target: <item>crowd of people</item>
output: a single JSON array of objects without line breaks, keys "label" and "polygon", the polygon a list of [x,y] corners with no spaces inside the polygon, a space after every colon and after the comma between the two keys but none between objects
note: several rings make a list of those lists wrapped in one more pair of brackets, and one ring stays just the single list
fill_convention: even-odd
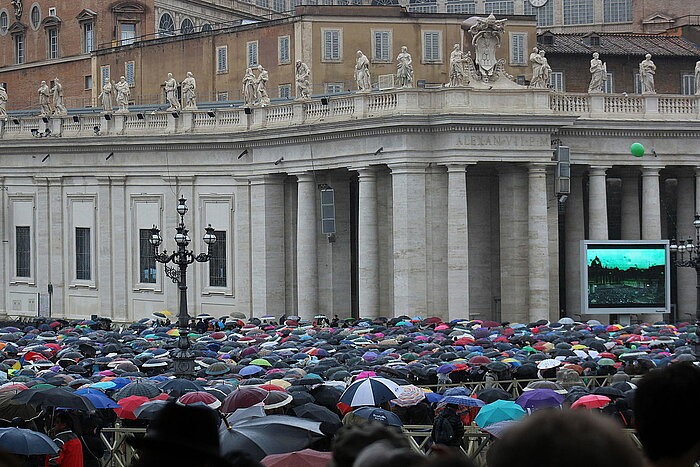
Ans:
[{"label": "crowd of people", "polygon": [[[188,334],[195,366],[191,380],[180,373],[180,330],[162,313],[119,328],[105,320],[13,322],[0,327],[0,465],[100,466],[106,454],[99,432],[109,427],[140,428],[128,441],[139,453],[134,465],[202,466],[293,465],[301,458],[307,465],[372,466],[486,465],[490,467],[544,465],[625,465],[691,466],[700,459],[700,434],[692,425],[700,411],[700,369],[698,365],[696,325],[687,323],[668,324],[604,325],[597,321],[577,322],[569,318],[525,324],[459,320],[447,323],[438,318],[346,319],[319,317],[307,323],[294,316],[242,319],[199,315]],[[489,442],[476,457],[464,440],[474,433]],[[634,445],[637,438],[645,450]]]}]

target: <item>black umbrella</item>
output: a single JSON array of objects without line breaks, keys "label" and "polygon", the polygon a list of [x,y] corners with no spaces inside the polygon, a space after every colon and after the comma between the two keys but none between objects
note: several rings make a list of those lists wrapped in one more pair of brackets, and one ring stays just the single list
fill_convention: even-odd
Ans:
[{"label": "black umbrella", "polygon": [[310,419],[321,423],[320,429],[327,435],[334,435],[339,430],[342,425],[341,419],[338,415],[327,408],[313,403],[306,403],[306,404],[293,408],[294,413],[299,417]]},{"label": "black umbrella", "polygon": [[63,388],[41,388],[37,389],[31,388],[22,391],[11,400],[17,402],[30,404],[40,407],[57,407],[89,411],[94,411],[95,407],[91,401],[86,397],[75,394]]},{"label": "black umbrella", "polygon": [[189,392],[202,391],[201,387],[192,381],[180,378],[175,378],[161,384],[160,386],[160,390],[176,398],[178,398],[185,393]]},{"label": "black umbrella", "polygon": [[488,404],[496,401],[497,400],[501,400],[512,401],[513,397],[510,393],[500,388],[486,388],[477,392],[477,398]]},{"label": "black umbrella", "polygon": [[318,404],[330,408],[334,408],[338,402],[343,391],[339,388],[331,386],[322,385],[310,391],[310,392]]},{"label": "black umbrella", "polygon": [[611,398],[615,398],[624,396],[623,391],[615,387],[609,386],[605,386],[601,387],[594,388],[593,394],[599,395],[603,395]]},{"label": "black umbrella", "polygon": [[141,396],[149,398],[154,398],[163,392],[154,384],[141,381],[135,381],[125,386],[116,393],[114,397],[115,400],[119,400],[131,396]]},{"label": "black umbrella", "polygon": [[36,417],[37,411],[33,406],[17,402],[12,400],[15,396],[23,391],[22,389],[8,389],[0,393],[0,418],[9,421],[16,417],[22,418],[24,420],[28,420]]},{"label": "black umbrella", "polygon": [[307,392],[301,391],[296,391],[291,393],[293,398],[291,405],[294,407],[300,406],[309,403],[313,403],[315,400],[313,396]]}]

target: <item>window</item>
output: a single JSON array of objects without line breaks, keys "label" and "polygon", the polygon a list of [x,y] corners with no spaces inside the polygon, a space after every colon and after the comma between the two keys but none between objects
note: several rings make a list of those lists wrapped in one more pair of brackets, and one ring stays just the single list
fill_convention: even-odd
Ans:
[{"label": "window", "polygon": [[485,14],[491,14],[510,15],[514,14],[514,0],[496,1],[489,1],[487,0],[484,5],[485,7]]},{"label": "window", "polygon": [[41,20],[41,13],[38,5],[34,5],[31,10],[30,16],[30,20],[32,28],[36,30],[37,28],[38,30]]},{"label": "window", "polygon": [[565,25],[586,24],[592,24],[594,19],[593,8],[593,0],[563,0],[564,23]]},{"label": "window", "polygon": [[557,92],[565,92],[564,77],[564,72],[558,71],[552,71],[549,84],[552,89]]},{"label": "window", "polygon": [[285,1],[283,0],[273,0],[273,9],[276,11],[281,12],[285,11]]},{"label": "window", "polygon": [[173,17],[168,13],[164,13],[160,18],[159,22],[158,31],[160,37],[170,36],[174,34],[175,27]]},{"label": "window", "polygon": [[153,247],[150,242],[151,233],[150,229],[139,229],[139,282],[144,283],[156,283],[156,263],[153,250]]},{"label": "window", "polygon": [[181,25],[180,30],[181,34],[190,34],[194,32],[194,25],[190,19],[186,18],[181,22]]},{"label": "window", "polygon": [[290,63],[290,36],[279,36],[278,39],[278,63],[283,64]]},{"label": "window", "polygon": [[201,31],[203,32],[212,31],[212,26],[209,24],[205,24],[201,26]]},{"label": "window", "polygon": [[279,86],[279,97],[283,99],[290,99],[291,97],[291,85],[289,84],[284,84]]},{"label": "window", "polygon": [[209,285],[212,287],[226,287],[227,283],[226,239],[226,231],[217,231],[214,232],[217,241],[211,246],[211,256],[209,262]]},{"label": "window", "polygon": [[438,13],[437,0],[410,0],[408,10],[412,12],[423,13]]},{"label": "window", "polygon": [[373,60],[378,61],[391,61],[391,31],[372,31],[373,53]]},{"label": "window", "polygon": [[82,24],[83,30],[83,53],[88,53],[92,52],[94,47],[93,24],[92,22],[86,22]]},{"label": "window", "polygon": [[55,7],[50,7],[48,10],[48,15],[51,16],[57,16],[57,11]]},{"label": "window", "polygon": [[216,48],[217,52],[217,73],[223,73],[228,71],[227,52],[227,46],[220,46]]},{"label": "window", "polygon": [[75,229],[76,251],[76,279],[81,280],[91,280],[91,249],[90,228],[78,227]]},{"label": "window", "polygon": [[48,44],[48,59],[55,59],[59,57],[58,44],[58,32],[57,28],[47,28]]},{"label": "window", "polygon": [[130,86],[134,86],[135,84],[135,62],[133,61],[128,61],[126,62],[125,63],[125,77],[127,82]]},{"label": "window", "polygon": [[322,29],[323,41],[323,52],[322,56],[324,60],[331,60],[336,61],[341,60],[341,31],[337,29]]},{"label": "window", "polygon": [[91,90],[93,87],[93,79],[92,75],[88,75],[84,76],[84,81],[85,87],[83,87],[87,90]]},{"label": "window", "polygon": [[343,92],[343,83],[326,83],[325,86],[325,93],[328,94],[335,94]]},{"label": "window", "polygon": [[441,62],[441,31],[423,31],[423,61],[436,63]]},{"label": "window", "polygon": [[16,236],[15,240],[16,244],[16,277],[31,277],[31,245],[30,226],[16,226]]},{"label": "window", "polygon": [[105,66],[101,66],[101,86],[103,86],[109,82],[110,80],[110,66],[108,65],[103,65]]},{"label": "window", "polygon": [[326,188],[321,190],[320,196],[321,220],[322,234],[336,234],[335,207],[334,190],[331,188]]},{"label": "window", "polygon": [[259,65],[258,58],[258,41],[252,41],[247,43],[247,61],[248,67],[253,67]]},{"label": "window", "polygon": [[24,34],[16,34],[14,37],[14,47],[15,63],[20,64],[24,63],[25,59]]},{"label": "window", "polygon": [[135,43],[136,31],[136,23],[120,23],[120,39],[121,45],[129,45]]},{"label": "window", "polygon": [[216,100],[219,101],[227,101],[228,99],[228,92],[226,91],[221,91],[216,93]]},{"label": "window", "polygon": [[681,75],[682,82],[681,80],[681,93],[684,95],[694,95],[696,91],[695,88],[695,78],[694,74],[685,73]]},{"label": "window", "polygon": [[610,94],[614,93],[614,80],[613,73],[608,72],[606,76],[607,76],[605,83],[604,81],[603,92],[606,93]]},{"label": "window", "polygon": [[447,13],[476,14],[476,5],[475,1],[471,0],[447,0]]},{"label": "window", "polygon": [[635,72],[633,76],[634,86],[634,93],[636,94],[640,94],[642,93],[642,89],[640,76],[638,72]]},{"label": "window", "polygon": [[523,0],[524,4],[524,14],[529,15],[536,15],[537,19],[537,24],[539,27],[546,26],[550,26],[554,24],[554,1],[548,1],[544,6],[536,8],[537,7],[533,7],[529,0]]},{"label": "window", "polygon": [[0,13],[0,35],[4,35],[7,33],[8,29],[9,20],[8,18],[8,14],[5,10]]},{"label": "window", "polygon": [[604,22],[610,23],[632,22],[631,0],[604,0]]},{"label": "window", "polygon": [[527,33],[510,33],[510,63],[516,65],[524,65],[527,63],[526,58],[526,41]]}]

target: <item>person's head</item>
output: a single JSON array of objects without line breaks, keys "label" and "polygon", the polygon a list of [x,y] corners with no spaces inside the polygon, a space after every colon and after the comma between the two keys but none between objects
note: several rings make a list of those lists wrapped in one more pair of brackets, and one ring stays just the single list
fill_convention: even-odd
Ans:
[{"label": "person's head", "polygon": [[393,448],[410,448],[408,440],[398,432],[378,422],[370,422],[359,424],[347,425],[340,429],[333,440],[332,450],[333,452],[333,467],[352,467],[362,449],[377,441],[384,440]]},{"label": "person's head", "polygon": [[46,81],[41,80],[43,81],[41,81],[41,86],[45,86],[46,85]]},{"label": "person's head", "polygon": [[54,418],[54,427],[57,433],[58,432],[70,430],[72,431],[74,426],[73,420],[69,414],[65,412],[57,412]]},{"label": "person's head", "polygon": [[569,467],[638,467],[642,465],[642,455],[626,434],[612,420],[588,411],[546,410],[538,411],[509,429],[488,451],[487,458],[489,467],[528,467],[562,465]]},{"label": "person's head", "polygon": [[652,54],[646,54],[645,56],[646,60],[650,60],[652,56],[650,55]]},{"label": "person's head", "polygon": [[539,53],[543,58],[545,55],[545,50],[540,50]]},{"label": "person's head", "polygon": [[690,363],[676,363],[661,369],[652,370],[642,378],[635,393],[634,402],[635,426],[646,455],[653,462],[676,461],[667,465],[686,465],[690,466],[700,458],[700,436],[698,430],[681,428],[687,423],[696,420],[700,417],[700,369]]},{"label": "person's head", "polygon": [[425,457],[421,454],[413,450],[409,447],[395,447],[389,440],[381,440],[373,443],[361,450],[353,464],[353,467],[380,467],[389,466],[416,467],[422,466],[425,462]]},{"label": "person's head", "polygon": [[261,71],[263,70],[263,66],[259,64],[258,66],[257,64],[257,68],[260,72]]}]

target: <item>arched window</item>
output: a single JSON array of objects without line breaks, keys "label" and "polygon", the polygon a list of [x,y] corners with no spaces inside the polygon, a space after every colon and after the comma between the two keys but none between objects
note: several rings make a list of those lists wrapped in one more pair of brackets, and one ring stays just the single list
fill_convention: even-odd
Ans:
[{"label": "arched window", "polygon": [[187,18],[185,18],[181,23],[181,25],[180,30],[181,34],[190,34],[194,32],[194,26],[191,20]]},{"label": "arched window", "polygon": [[208,31],[212,31],[212,26],[209,24],[205,24],[201,26],[201,31],[205,32]]},{"label": "arched window", "polygon": [[36,29],[39,27],[41,20],[41,13],[38,5],[34,5],[31,10],[30,17],[31,24],[34,29]]},{"label": "arched window", "polygon": [[174,35],[174,22],[172,16],[168,13],[165,13],[160,17],[158,31],[160,37],[166,36]]},{"label": "arched window", "polygon": [[2,11],[0,14],[0,34],[4,35],[7,33],[9,20],[8,19],[8,15],[6,11]]}]

